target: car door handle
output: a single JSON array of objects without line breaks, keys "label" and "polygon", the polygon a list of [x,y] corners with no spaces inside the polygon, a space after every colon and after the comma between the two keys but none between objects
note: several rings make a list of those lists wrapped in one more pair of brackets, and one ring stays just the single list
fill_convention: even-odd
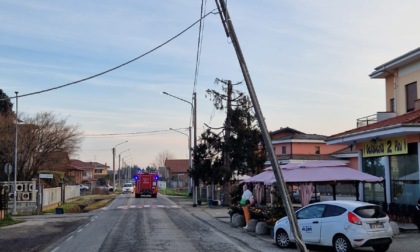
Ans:
[{"label": "car door handle", "polygon": [[319,221],[313,221],[313,224],[319,224]]}]

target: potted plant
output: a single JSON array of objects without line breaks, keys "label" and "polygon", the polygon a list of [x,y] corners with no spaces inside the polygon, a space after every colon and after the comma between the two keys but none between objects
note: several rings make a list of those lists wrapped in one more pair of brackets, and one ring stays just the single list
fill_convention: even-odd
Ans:
[{"label": "potted plant", "polygon": [[243,214],[243,210],[241,206],[233,205],[231,206],[229,206],[228,210],[229,209],[228,213],[230,217],[230,222],[232,222],[232,216],[236,213],[244,215]]},{"label": "potted plant", "polygon": [[277,220],[281,219],[282,217],[286,216],[286,212],[283,205],[281,204],[276,204],[271,207],[268,212],[267,217],[265,220],[270,231],[270,235],[274,238],[274,226]]}]

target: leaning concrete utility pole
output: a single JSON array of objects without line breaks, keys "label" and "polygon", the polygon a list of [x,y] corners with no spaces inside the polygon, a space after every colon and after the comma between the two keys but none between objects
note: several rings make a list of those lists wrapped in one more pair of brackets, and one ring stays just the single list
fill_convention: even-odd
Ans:
[{"label": "leaning concrete utility pole", "polygon": [[238,58],[239,63],[244,76],[247,87],[255,112],[266,148],[269,155],[270,159],[279,189],[287,215],[290,221],[290,226],[295,239],[296,245],[299,251],[307,252],[307,249],[302,240],[302,236],[298,226],[297,220],[294,212],[290,198],[288,196],[286,185],[276,157],[274,151],[271,141],[259,103],[253,85],[250,75],[235,32],[233,25],[224,0],[215,0],[225,29],[227,36],[230,37]]}]

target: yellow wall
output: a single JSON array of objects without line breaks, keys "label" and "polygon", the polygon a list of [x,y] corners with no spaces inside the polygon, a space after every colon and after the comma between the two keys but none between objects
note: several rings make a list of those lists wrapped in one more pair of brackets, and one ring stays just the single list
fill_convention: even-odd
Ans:
[{"label": "yellow wall", "polygon": [[420,93],[420,86],[419,88],[420,80],[420,70],[418,70],[404,76],[398,76],[397,81],[397,108],[396,112],[397,116],[401,115],[406,113],[406,92],[405,88],[406,85],[411,83],[416,82],[418,83],[417,90],[417,97],[420,98],[419,91]]}]

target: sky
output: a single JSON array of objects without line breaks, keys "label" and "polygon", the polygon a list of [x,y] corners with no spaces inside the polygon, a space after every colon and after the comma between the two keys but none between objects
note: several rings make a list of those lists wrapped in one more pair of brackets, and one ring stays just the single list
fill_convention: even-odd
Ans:
[{"label": "sky", "polygon": [[[31,117],[41,112],[51,112],[71,125],[78,126],[83,133],[80,149],[71,158],[102,163],[113,167],[112,148],[116,148],[115,168],[119,166],[119,160],[144,168],[154,163],[159,153],[168,152],[176,159],[188,159],[188,128],[191,124],[191,104],[160,93],[165,92],[190,102],[195,91],[197,96],[197,136],[208,126],[221,127],[225,116],[224,112],[215,110],[205,91],[211,89],[221,91],[221,86],[215,84],[215,79],[230,80],[234,83],[243,82],[237,89],[248,93],[232,42],[226,35],[214,1],[203,1],[204,13],[213,12],[202,20],[201,49],[198,58],[199,23],[182,32],[200,19],[201,1],[181,0],[162,1],[96,0],[84,1],[24,0],[0,0],[0,87],[11,99],[18,91],[18,113]],[[331,135],[355,128],[357,119],[385,110],[385,97],[384,80],[370,79],[369,75],[378,66],[418,47],[420,39],[418,13],[420,1],[410,0],[399,2],[389,0],[315,1],[285,0],[227,0],[227,6],[269,131],[290,127],[308,134]],[[136,58],[133,62],[93,78],[70,85],[62,86],[102,73]]]}]

